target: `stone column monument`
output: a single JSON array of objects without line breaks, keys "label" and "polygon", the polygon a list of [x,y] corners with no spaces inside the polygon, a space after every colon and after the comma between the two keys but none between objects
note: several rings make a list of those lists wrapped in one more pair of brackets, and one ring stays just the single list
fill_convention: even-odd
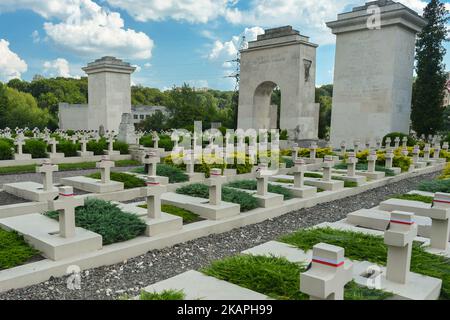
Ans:
[{"label": "stone column monument", "polygon": [[113,57],[104,57],[86,65],[88,66],[82,69],[88,76],[88,96],[89,104],[88,129],[98,129],[102,124],[105,130],[114,131],[118,132],[123,112],[131,114],[131,75],[136,68],[125,62]]},{"label": "stone column monument", "polygon": [[400,3],[388,0],[367,2],[364,6],[356,7],[350,12],[339,14],[337,20],[326,24],[336,36],[336,47],[331,134],[331,142],[334,147],[338,147],[341,140],[351,138],[363,141],[381,137],[391,132],[409,133],[416,34],[426,25],[426,21],[414,11]]}]

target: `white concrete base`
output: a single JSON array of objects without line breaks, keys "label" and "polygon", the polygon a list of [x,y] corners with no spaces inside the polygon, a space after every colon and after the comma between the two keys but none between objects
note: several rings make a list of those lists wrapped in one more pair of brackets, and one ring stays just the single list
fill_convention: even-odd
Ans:
[{"label": "white concrete base", "polygon": [[120,155],[120,151],[114,151],[116,150],[111,151],[105,150],[103,151],[105,155],[113,156],[118,155]]},{"label": "white concrete base", "polygon": [[232,177],[237,175],[237,169],[224,169],[224,171],[223,175],[227,177]]},{"label": "white concrete base", "polygon": [[352,176],[354,177],[348,176],[342,176],[341,178],[345,181],[355,182],[359,186],[367,182],[367,178],[364,176],[360,176],[356,175],[358,176]]},{"label": "white concrete base", "polygon": [[[377,171],[373,172],[369,172],[365,171],[357,170],[356,173],[357,176],[362,176],[369,180],[379,180],[384,178],[385,176],[385,172],[381,172]],[[347,170],[339,169],[333,169],[333,173],[346,174],[347,172]]]},{"label": "white concrete base", "polygon": [[45,201],[52,200],[58,196],[58,188],[54,187],[52,191],[44,191],[42,184],[37,183],[33,182],[17,182],[19,183],[4,184],[3,187],[4,191],[17,197],[32,201],[41,202]]},{"label": "white concrete base", "polygon": [[306,164],[318,164],[323,163],[323,159],[319,158],[312,159],[310,158],[302,158],[305,160]]},{"label": "white concrete base", "polygon": [[139,207],[139,205],[144,204],[146,202],[138,202],[136,203],[131,203],[127,204],[119,203],[118,205],[123,211],[135,214],[142,218],[145,222],[147,226],[145,233],[146,236],[151,237],[167,233],[179,231],[183,228],[183,220],[181,217],[161,212],[161,219],[151,219],[147,217],[147,209]]},{"label": "white concrete base", "polygon": [[393,167],[387,170],[391,170],[395,175],[398,175],[402,173],[402,172],[401,168],[395,167]]},{"label": "white concrete base", "polygon": [[425,202],[407,200],[399,199],[389,199],[379,204],[379,208],[380,210],[392,212],[393,211],[401,211],[414,213],[416,215],[427,215],[431,209],[431,204],[423,203]]},{"label": "white concrete base", "polygon": [[85,191],[95,193],[100,193],[100,194],[113,192],[120,191],[124,190],[124,184],[121,182],[111,181],[103,185],[100,180],[82,176],[66,178],[61,179],[61,184],[74,187],[74,188]]},{"label": "white concrete base", "polygon": [[323,181],[318,179],[310,178],[305,178],[305,184],[308,185],[316,187],[326,191],[337,191],[343,189],[344,189],[344,181],[336,180],[327,181]]},{"label": "white concrete base", "polygon": [[415,164],[415,168],[418,169],[423,168],[427,166],[427,163],[425,162],[418,162]]},{"label": "white concrete base", "polygon": [[258,201],[258,205],[263,208],[269,208],[278,206],[282,205],[284,199],[283,195],[272,193],[268,193],[264,196],[253,194],[253,195],[257,200]]},{"label": "white concrete base", "polygon": [[14,160],[18,161],[25,160],[30,160],[32,159],[32,155],[30,154],[14,154]]},{"label": "white concrete base", "polygon": [[240,205],[232,203],[223,202],[219,205],[210,205],[208,199],[197,198],[178,194],[169,192],[164,194],[161,198],[162,204],[168,204],[172,205],[188,210],[197,214],[203,218],[210,220],[219,220],[236,216],[240,214]]},{"label": "white concrete base", "polygon": [[295,189],[294,184],[290,184],[275,182],[269,182],[271,183],[269,184],[282,186],[290,191],[294,197],[299,198],[309,198],[314,197],[317,193],[317,187],[305,186],[301,188],[296,188]]},{"label": "white concrete base", "polygon": [[52,160],[57,159],[61,159],[65,157],[64,153],[47,153],[48,158]]},{"label": "white concrete base", "polygon": [[204,181],[205,177],[205,174],[203,173],[193,173],[191,174],[187,174],[189,178],[189,182],[193,183],[197,182],[201,182]]},{"label": "white concrete base", "polygon": [[96,233],[80,228],[76,228],[76,236],[72,238],[63,238],[59,236],[59,222],[39,214],[29,214],[29,215],[0,219],[0,226],[7,230],[13,230],[24,236],[24,239],[32,246],[41,252],[46,257],[52,260],[60,260],[90,252],[96,251],[102,249],[102,237]]},{"label": "white concrete base", "polygon": [[197,271],[192,270],[152,285],[145,288],[144,291],[152,293],[160,293],[166,290],[182,290],[185,295],[185,300],[267,300],[273,300],[264,295],[215,278],[207,276]]},{"label": "white concrete base", "polygon": [[368,286],[368,284],[378,283],[377,289],[380,289],[384,291],[393,293],[394,295],[393,299],[410,300],[436,300],[439,298],[443,280],[414,273],[411,272],[407,284],[401,284],[390,281],[386,279],[386,267],[378,266],[379,270],[381,270],[381,275],[376,279],[370,279],[364,276],[370,268],[374,266],[374,264],[369,262],[361,262],[354,264],[353,276],[356,283],[362,286]]},{"label": "white concrete base", "polygon": [[77,155],[80,157],[90,157],[94,156],[94,152],[89,151],[85,152],[77,151]]}]

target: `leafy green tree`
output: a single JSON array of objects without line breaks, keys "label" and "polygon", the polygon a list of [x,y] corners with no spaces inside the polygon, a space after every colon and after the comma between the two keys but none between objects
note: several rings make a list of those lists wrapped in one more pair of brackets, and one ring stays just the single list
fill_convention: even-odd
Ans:
[{"label": "leafy green tree", "polygon": [[413,92],[412,113],[411,118],[414,131],[419,135],[435,134],[442,126],[443,122],[442,116],[443,110],[442,106],[444,94],[444,88],[446,80],[445,66],[443,60],[446,53],[443,43],[446,39],[448,33],[447,29],[448,13],[443,3],[438,0],[431,0],[424,10],[423,16],[428,22],[419,35],[416,45],[416,49],[417,63],[416,68],[417,78],[413,87],[414,93]]},{"label": "leafy green tree", "polygon": [[155,131],[160,132],[160,131],[168,129],[167,122],[167,117],[159,110],[157,110],[154,114],[144,120],[137,125],[137,128],[141,130],[149,132],[151,131]]}]

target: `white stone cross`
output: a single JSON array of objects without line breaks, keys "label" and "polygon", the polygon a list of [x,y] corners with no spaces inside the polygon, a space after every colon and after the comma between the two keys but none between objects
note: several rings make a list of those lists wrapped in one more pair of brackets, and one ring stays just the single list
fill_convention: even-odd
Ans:
[{"label": "white stone cross", "polygon": [[190,175],[194,174],[195,169],[194,156],[193,158],[194,153],[193,150],[186,150],[185,156],[184,158],[184,162],[186,166],[186,172],[189,176]]},{"label": "white stone cross", "polygon": [[448,152],[449,148],[449,143],[448,142],[444,142],[442,148],[444,151]]},{"label": "white stone cross", "polygon": [[378,151],[381,147],[382,145],[382,140],[379,138],[377,138],[376,141],[376,147]]},{"label": "white stone cross", "polygon": [[370,150],[371,145],[371,141],[370,140],[366,140],[365,145],[366,149],[369,150]]},{"label": "white stone cross", "polygon": [[292,147],[292,161],[294,161],[295,162],[298,157],[298,154],[299,148],[297,143],[294,143]]},{"label": "white stone cross", "polygon": [[57,165],[52,165],[51,161],[49,159],[45,159],[42,165],[41,166],[36,168],[36,172],[42,174],[43,176],[43,190],[46,191],[53,191],[53,172],[55,172],[59,169]]},{"label": "white stone cross", "polygon": [[158,149],[159,147],[159,139],[160,141],[159,135],[155,132],[153,132],[152,137],[152,139],[154,143],[153,147],[154,149]]},{"label": "white stone cross", "polygon": [[387,137],[385,140],[385,146],[386,148],[391,147],[391,143],[392,141],[390,137]]},{"label": "white stone cross", "polygon": [[395,211],[391,213],[391,218],[389,228],[384,235],[384,242],[388,247],[387,265],[386,274],[386,279],[390,281],[406,285],[410,271],[410,266],[413,240],[417,235],[417,226],[413,220],[414,214],[406,212]]},{"label": "white stone cross", "polygon": [[397,136],[394,140],[394,147],[395,149],[399,148],[400,144],[400,138],[398,137]]},{"label": "white stone cross", "polygon": [[440,157],[440,150],[441,152],[440,144],[435,144],[434,150],[433,159],[438,160]]},{"label": "white stone cross", "polygon": [[73,188],[65,186],[59,188],[59,197],[57,200],[49,201],[49,210],[59,212],[59,233],[61,237],[66,238],[70,238],[74,237],[76,233],[75,214],[75,209],[80,206],[84,206],[84,199],[75,197],[73,193]]},{"label": "white stone cross", "polygon": [[108,136],[108,141],[107,139],[108,145],[108,153],[112,154],[114,150],[113,151],[114,141],[115,141],[114,138],[114,132],[111,132]]},{"label": "white stone cross", "polygon": [[405,137],[403,137],[402,142],[402,146],[403,148],[407,148],[408,139],[405,135]]},{"label": "white stone cross", "polygon": [[413,151],[413,163],[414,165],[418,163],[419,161],[420,151],[420,147],[417,145],[415,145]]},{"label": "white stone cross", "polygon": [[392,169],[393,167],[393,160],[395,156],[394,157],[393,149],[390,147],[388,147],[386,151],[385,160],[385,168],[388,169]]},{"label": "white stone cross", "polygon": [[350,177],[355,177],[356,175],[356,164],[358,163],[358,159],[355,152],[349,152],[348,155],[348,159],[346,160],[347,166],[347,176]]},{"label": "white stone cross", "polygon": [[368,164],[368,172],[370,173],[374,173],[376,169],[376,162],[378,158],[377,153],[375,150],[372,150],[367,158]]},{"label": "white stone cross", "polygon": [[81,151],[82,153],[86,153],[87,151],[87,144],[89,141],[89,140],[86,135],[83,135],[80,140],[81,146]]},{"label": "white stone cross", "polygon": [[148,165],[148,168],[147,172],[148,176],[157,176],[157,164],[160,163],[160,159],[159,154],[157,149],[151,149],[145,153],[142,162],[144,165]]},{"label": "white stone cross", "polygon": [[57,153],[57,145],[59,144],[59,140],[58,142],[55,138],[51,138],[48,140],[48,144],[52,145],[51,146],[51,154],[54,155]]},{"label": "white stone cross", "polygon": [[310,159],[315,159],[316,157],[316,151],[318,147],[315,143],[312,143],[310,147]]},{"label": "white stone cross", "polygon": [[449,222],[450,214],[450,194],[446,193],[436,193],[434,198],[433,205],[433,209],[437,210],[434,214],[432,213],[430,217],[432,221],[431,230],[430,247],[442,250],[447,250],[449,246],[449,240],[450,226]]},{"label": "white stone cross", "polygon": [[148,177],[146,184],[148,186],[141,189],[141,196],[146,198],[147,206],[147,212],[148,218],[155,219],[161,219],[161,195],[167,191],[167,187],[162,185],[153,177]]},{"label": "white stone cross", "polygon": [[294,176],[294,187],[297,188],[303,188],[304,186],[304,174],[307,170],[306,161],[302,159],[298,159],[295,161],[295,165],[292,172],[293,172]]},{"label": "white stone cross", "polygon": [[96,168],[102,169],[101,170],[101,183],[104,184],[110,183],[110,178],[111,168],[115,167],[115,165],[114,161],[111,161],[108,156],[102,156],[102,157],[101,161],[96,163]]},{"label": "white stone cross", "polygon": [[344,300],[344,286],[352,280],[352,274],[353,266],[352,262],[345,260],[344,252],[343,248],[323,243],[319,243],[313,247],[313,255],[311,267],[309,270],[301,274],[300,279],[300,291],[310,296],[310,300]]},{"label": "white stone cross", "polygon": [[22,155],[23,153],[23,147],[25,143],[25,140],[23,136],[22,135],[18,135],[13,144],[17,146],[17,154]]},{"label": "white stone cross", "polygon": [[342,141],[340,145],[341,151],[341,156],[344,157],[345,157],[346,151],[346,142],[344,141]]},{"label": "white stone cross", "polygon": [[78,139],[77,135],[74,134],[74,136],[73,134],[70,138],[70,142],[71,140],[72,144],[76,144],[76,143]]},{"label": "white stone cross", "polygon": [[430,144],[425,144],[424,151],[423,149],[424,153],[424,160],[426,161],[430,160]]},{"label": "white stone cross", "polygon": [[268,171],[268,167],[267,163],[260,163],[256,172],[257,188],[257,195],[262,196],[266,196],[268,193],[268,180],[270,176],[269,172]]},{"label": "white stone cross", "polygon": [[355,141],[354,139],[354,150],[356,153],[359,152],[360,140],[356,139]]},{"label": "white stone cross", "polygon": [[332,170],[334,163],[333,157],[328,155],[324,157],[324,162],[322,165],[323,170],[323,174],[322,181],[331,181],[332,179]]},{"label": "white stone cross", "polygon": [[221,204],[222,200],[222,184],[226,182],[226,177],[221,175],[222,170],[220,169],[211,169],[210,174],[210,178],[206,180],[206,184],[209,188],[209,201],[210,205],[214,205],[218,206]]}]

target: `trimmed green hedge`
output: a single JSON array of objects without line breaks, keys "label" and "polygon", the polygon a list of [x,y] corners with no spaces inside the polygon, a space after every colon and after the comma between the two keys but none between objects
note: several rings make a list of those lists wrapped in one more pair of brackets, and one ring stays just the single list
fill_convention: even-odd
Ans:
[{"label": "trimmed green hedge", "polygon": [[23,264],[38,254],[38,251],[31,247],[24,241],[23,237],[19,235],[15,232],[11,232],[0,229],[0,270],[12,268]]},{"label": "trimmed green hedge", "polygon": [[[168,177],[169,179],[169,183],[180,183],[189,181],[189,177],[184,171],[177,167],[171,165],[165,164],[158,164],[157,167],[157,175],[159,176]],[[137,173],[142,174],[147,174],[147,172],[144,167],[140,167],[138,168],[134,169],[131,171]]]},{"label": "trimmed green hedge", "polygon": [[9,160],[13,159],[14,155],[14,149],[13,141],[9,139],[0,138],[0,160]]},{"label": "trimmed green hedge", "polygon": [[62,153],[64,153],[65,157],[75,157],[77,156],[77,152],[79,148],[79,144],[77,143],[75,143],[75,144],[70,141],[66,140],[61,140],[57,146],[57,152]]},{"label": "trimmed green hedge", "polygon": [[407,145],[411,147],[413,147],[417,142],[415,139],[410,136],[403,133],[395,132],[394,132],[387,134],[383,139],[382,143],[385,145],[386,139],[386,138],[390,137],[391,139],[391,145],[394,146],[394,141],[396,137],[399,137],[400,139],[400,146],[402,146],[402,139],[405,137],[409,138],[408,139]]},{"label": "trimmed green hedge", "polygon": [[[144,180],[132,175],[124,173],[118,172],[111,172],[110,175],[110,179],[113,181],[120,182],[124,183],[124,188],[127,189],[131,189],[136,188],[143,187],[147,186]],[[101,179],[101,174],[102,173],[99,172],[88,175],[88,177],[95,179]]]},{"label": "trimmed green hedge", "polygon": [[[159,135],[160,139],[158,143],[158,147],[161,148],[165,149],[165,151],[172,151],[174,144],[174,143],[169,135]],[[146,135],[140,139],[140,144],[148,148],[153,148],[154,144],[152,135]]]},{"label": "trimmed green hedge", "polygon": [[437,192],[450,193],[450,179],[445,179],[447,180],[439,180],[425,181],[419,184],[418,190],[436,193]]},{"label": "trimmed green hedge", "polygon": [[[76,208],[76,213],[75,217],[77,226],[99,234],[102,236],[104,245],[126,241],[137,237],[143,234],[146,228],[146,224],[136,215],[122,211],[117,205],[101,200],[91,198],[87,198],[84,206]],[[58,221],[59,212],[47,212],[45,215]]]},{"label": "trimmed green hedge", "polygon": [[23,152],[26,153],[31,154],[33,159],[34,158],[46,158],[47,156],[47,144],[46,142],[42,140],[33,139],[29,139],[25,141],[25,144],[23,148]]},{"label": "trimmed green hedge", "polygon": [[[239,204],[241,207],[241,212],[245,212],[254,209],[258,207],[257,199],[248,193],[224,187],[222,189],[222,201],[229,202]],[[191,184],[177,189],[176,193],[202,198],[209,198],[209,189],[207,185],[201,184]]]},{"label": "trimmed green hedge", "polygon": [[416,194],[405,194],[401,195],[395,195],[390,198],[405,200],[416,201],[427,203],[429,204],[433,203],[434,198],[429,196],[425,196]]}]

